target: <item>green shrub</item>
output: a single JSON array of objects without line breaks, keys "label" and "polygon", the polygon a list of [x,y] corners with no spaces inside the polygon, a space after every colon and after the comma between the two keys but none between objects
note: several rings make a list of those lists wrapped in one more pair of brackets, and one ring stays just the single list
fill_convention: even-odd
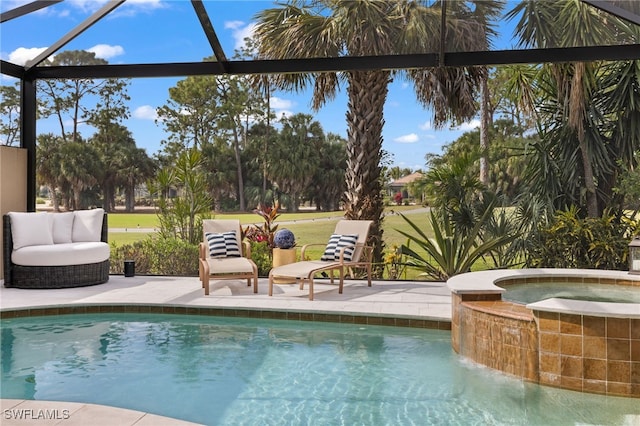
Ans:
[{"label": "green shrub", "polygon": [[266,241],[258,242],[252,241],[250,242],[251,250],[251,258],[255,263],[258,269],[258,275],[262,277],[268,276],[270,269],[272,268],[271,251]]},{"label": "green shrub", "polygon": [[[421,271],[420,276],[437,281],[444,281],[453,276],[471,271],[472,265],[504,246],[509,244],[516,238],[517,234],[509,234],[492,236],[483,234],[488,223],[492,220],[495,208],[495,202],[491,202],[469,231],[456,227],[449,214],[442,209],[431,209],[429,219],[430,227],[433,231],[435,237],[431,238],[423,231],[429,227],[421,226],[413,222],[405,216],[400,216],[413,228],[414,234],[398,230],[403,235],[408,238],[407,244],[401,245],[398,253],[406,256],[406,266]],[[427,257],[410,247],[410,243],[425,252]]]},{"label": "green shrub", "polygon": [[110,274],[123,274],[124,260],[134,260],[136,265],[136,273],[142,274],[155,275],[198,276],[198,246],[178,239],[168,238],[150,238],[117,247],[113,244],[111,245]]},{"label": "green shrub", "polygon": [[640,222],[631,220],[625,216],[615,215],[605,211],[601,218],[581,218],[576,207],[569,210],[557,212],[552,223],[540,230],[539,239],[532,248],[528,267],[572,268],[626,270],[628,266],[627,261],[629,240],[637,233],[640,226]]}]

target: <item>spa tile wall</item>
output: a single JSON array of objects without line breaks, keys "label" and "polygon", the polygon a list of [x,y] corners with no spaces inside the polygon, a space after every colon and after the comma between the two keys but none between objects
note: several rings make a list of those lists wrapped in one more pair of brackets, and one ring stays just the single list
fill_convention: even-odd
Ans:
[{"label": "spa tile wall", "polygon": [[534,311],[534,315],[539,328],[539,353],[540,383],[565,388],[595,393],[628,396],[640,396],[640,319],[610,318]]},{"label": "spa tile wall", "polygon": [[459,319],[460,323],[455,327],[452,321],[452,337],[456,329],[459,335],[459,353],[481,364],[534,382],[538,382],[538,345],[536,327],[533,317],[530,313],[525,314],[519,312],[519,308],[508,302],[494,301],[479,301],[475,302],[459,302],[458,307],[460,314]]}]

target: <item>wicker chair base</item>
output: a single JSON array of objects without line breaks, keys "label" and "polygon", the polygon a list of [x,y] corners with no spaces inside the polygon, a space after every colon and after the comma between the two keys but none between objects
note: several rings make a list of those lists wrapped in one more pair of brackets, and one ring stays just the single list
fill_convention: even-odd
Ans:
[{"label": "wicker chair base", "polygon": [[10,281],[5,280],[5,287],[28,289],[48,289],[67,288],[96,285],[109,281],[109,259],[102,262],[90,264],[59,266],[22,266],[14,264],[11,267],[11,277]]}]

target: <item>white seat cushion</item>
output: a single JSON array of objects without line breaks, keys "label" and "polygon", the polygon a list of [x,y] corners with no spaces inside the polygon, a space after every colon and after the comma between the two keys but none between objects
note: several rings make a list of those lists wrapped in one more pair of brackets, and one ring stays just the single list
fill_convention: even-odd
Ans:
[{"label": "white seat cushion", "polygon": [[253,273],[253,265],[246,257],[228,257],[226,258],[211,258],[207,259],[209,266],[211,275],[222,274]]},{"label": "white seat cushion", "polygon": [[14,264],[25,266],[61,266],[87,264],[102,262],[110,258],[110,248],[108,244],[103,242],[82,242],[80,243],[74,243],[43,245],[27,246],[13,251],[11,255],[11,259]]},{"label": "white seat cushion", "polygon": [[333,267],[337,267],[340,265],[339,261],[327,261],[313,260],[311,261],[302,261],[280,266],[271,269],[270,274],[274,277],[302,278],[306,278],[315,271],[322,270],[326,268],[330,269]]},{"label": "white seat cushion", "polygon": [[11,235],[14,250],[27,246],[42,245],[53,245],[52,228],[52,222],[47,213],[21,212],[8,212],[11,222]]},{"label": "white seat cushion", "polygon": [[101,207],[96,209],[88,210],[80,210],[74,211],[74,218],[72,232],[72,242],[99,242],[101,239],[102,224],[104,216],[104,211]]},{"label": "white seat cushion", "polygon": [[52,213],[48,214],[50,218],[53,222],[52,231],[53,237],[53,241],[55,244],[66,243],[72,243],[72,233],[74,218],[74,212],[64,212],[62,213]]}]

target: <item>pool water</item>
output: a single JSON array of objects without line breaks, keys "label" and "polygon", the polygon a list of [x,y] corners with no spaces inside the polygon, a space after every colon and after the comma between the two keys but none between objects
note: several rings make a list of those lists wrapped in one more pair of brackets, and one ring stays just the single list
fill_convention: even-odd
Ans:
[{"label": "pool water", "polygon": [[640,303],[640,287],[608,284],[592,284],[561,282],[548,282],[544,283],[512,284],[501,286],[507,290],[502,296],[502,300],[525,304],[533,303],[550,298],[561,298],[578,300],[621,303]]},{"label": "pool water", "polygon": [[173,315],[104,314],[24,318],[1,321],[1,398],[88,402],[138,410],[211,425],[277,425],[298,424],[321,425],[337,424],[360,425],[474,425],[639,424],[640,406],[637,399],[600,396],[538,386],[476,366],[457,356],[450,347],[450,333],[446,331],[324,323]]}]

